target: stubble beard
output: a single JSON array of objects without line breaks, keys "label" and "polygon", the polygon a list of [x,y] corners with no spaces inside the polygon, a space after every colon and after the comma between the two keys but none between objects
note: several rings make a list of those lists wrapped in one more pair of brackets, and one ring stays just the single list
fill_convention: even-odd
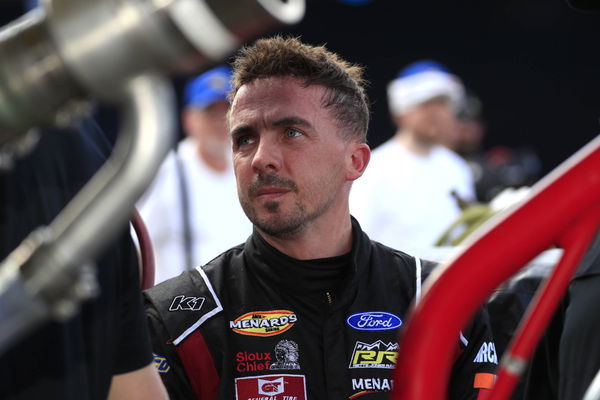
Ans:
[{"label": "stubble beard", "polygon": [[[324,204],[320,204],[318,208],[312,212],[308,212],[304,204],[299,201],[295,201],[291,210],[287,212],[281,210],[281,202],[277,201],[270,201],[256,207],[252,205],[250,199],[254,198],[254,193],[262,186],[266,184],[274,184],[292,189],[292,193],[297,193],[297,186],[292,181],[284,180],[273,175],[268,175],[264,178],[260,178],[248,188],[248,197],[240,202],[245,213],[249,219],[259,230],[272,237],[283,240],[288,240],[298,238],[305,231],[309,223],[325,213],[332,203],[334,199],[328,199]],[[263,208],[267,212],[259,213],[257,207]]]}]

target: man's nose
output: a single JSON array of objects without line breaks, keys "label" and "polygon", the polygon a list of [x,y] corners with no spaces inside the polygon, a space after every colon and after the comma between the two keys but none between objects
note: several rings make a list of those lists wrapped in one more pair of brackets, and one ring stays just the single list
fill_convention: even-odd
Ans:
[{"label": "man's nose", "polygon": [[253,168],[259,171],[268,172],[275,172],[280,170],[282,163],[281,147],[274,138],[266,137],[262,136],[260,139],[253,158],[252,165]]}]

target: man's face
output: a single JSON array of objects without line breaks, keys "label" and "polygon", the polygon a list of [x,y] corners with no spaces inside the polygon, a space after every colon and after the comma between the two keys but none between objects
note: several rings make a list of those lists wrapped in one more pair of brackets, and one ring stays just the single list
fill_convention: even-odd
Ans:
[{"label": "man's face", "polygon": [[444,142],[445,136],[451,135],[454,130],[455,120],[451,104],[446,97],[437,97],[414,107],[405,113],[402,117],[402,128],[406,129],[414,133],[417,139],[425,143],[433,144]]},{"label": "man's face", "polygon": [[207,141],[214,141],[222,143],[226,142],[228,139],[226,121],[226,115],[229,107],[229,103],[225,101],[218,101],[206,107],[201,109],[191,107],[186,109],[184,119],[186,134],[204,142]]},{"label": "man's face", "polygon": [[277,77],[256,80],[240,88],[234,99],[229,122],[232,141],[234,169],[236,176],[240,202],[247,216],[258,229],[276,238],[287,239],[296,237],[313,223],[336,214],[343,204],[347,204],[348,188],[344,190],[344,185],[349,185],[347,177],[348,159],[351,149],[350,142],[340,136],[338,126],[330,111],[321,106],[321,100],[326,89],[321,86],[302,87],[302,81],[291,77]]}]

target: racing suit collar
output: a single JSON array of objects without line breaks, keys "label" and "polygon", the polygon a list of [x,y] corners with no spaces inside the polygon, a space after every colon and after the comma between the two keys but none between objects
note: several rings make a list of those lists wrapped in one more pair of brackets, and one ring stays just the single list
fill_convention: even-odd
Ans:
[{"label": "racing suit collar", "polygon": [[355,219],[351,216],[353,242],[351,252],[343,256],[313,260],[297,260],[279,251],[267,243],[255,229],[246,243],[245,250],[246,265],[259,279],[288,291],[299,294],[333,289],[336,293],[340,293],[339,298],[347,300],[342,302],[351,301],[360,278],[367,269],[371,248],[369,239]]}]

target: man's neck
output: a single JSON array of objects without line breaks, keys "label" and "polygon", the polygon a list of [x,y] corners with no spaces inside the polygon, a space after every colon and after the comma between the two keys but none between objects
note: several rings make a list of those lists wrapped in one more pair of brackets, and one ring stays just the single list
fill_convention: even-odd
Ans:
[{"label": "man's neck", "polygon": [[416,135],[412,132],[405,130],[398,130],[393,138],[403,145],[406,149],[415,154],[423,156],[428,156],[436,145],[435,143],[428,141],[419,140]]},{"label": "man's neck", "polygon": [[257,228],[262,237],[272,246],[281,252],[295,259],[304,260],[326,258],[338,256],[345,254],[351,251],[352,245],[352,226],[350,217],[348,213],[348,217],[338,224],[331,224],[320,226],[313,224],[293,237],[287,238],[280,238],[269,235]]}]

